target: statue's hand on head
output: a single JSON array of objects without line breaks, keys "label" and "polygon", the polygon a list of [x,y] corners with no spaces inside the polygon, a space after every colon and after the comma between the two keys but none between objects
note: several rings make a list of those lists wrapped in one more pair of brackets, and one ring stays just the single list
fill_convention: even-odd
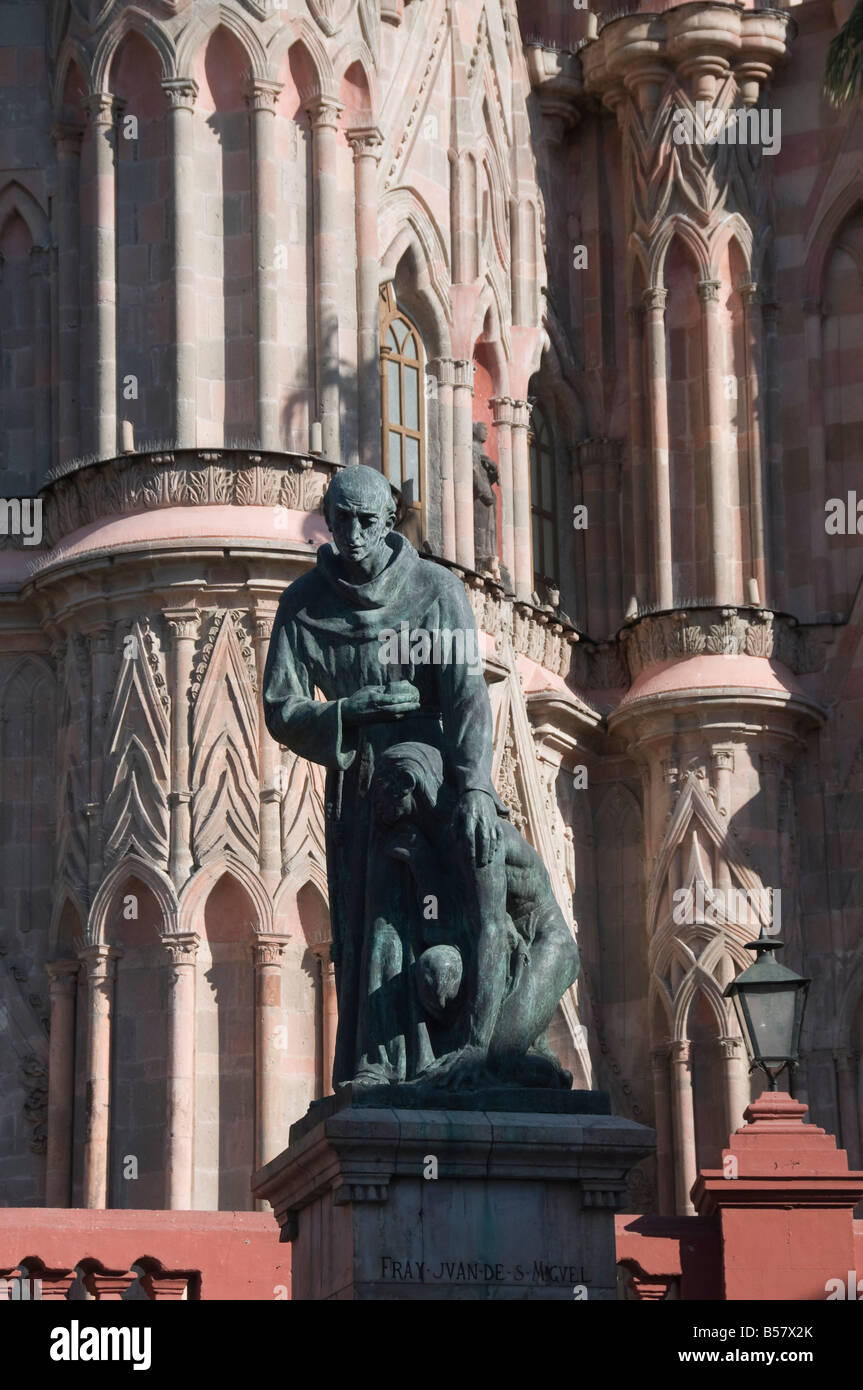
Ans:
[{"label": "statue's hand on head", "polygon": [[417,709],[419,704],[419,695],[416,687],[407,681],[398,681],[386,686],[380,685],[365,687],[342,701],[342,719],[347,724],[361,724],[377,717],[407,714]]},{"label": "statue's hand on head", "polygon": [[491,862],[501,836],[496,807],[490,794],[478,789],[465,791],[457,804],[453,816],[453,828],[457,841],[465,847],[472,863],[483,868]]}]

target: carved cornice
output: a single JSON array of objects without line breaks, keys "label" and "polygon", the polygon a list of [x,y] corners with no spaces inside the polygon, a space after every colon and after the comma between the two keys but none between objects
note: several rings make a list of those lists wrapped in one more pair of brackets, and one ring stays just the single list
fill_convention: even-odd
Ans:
[{"label": "carved cornice", "polygon": [[[279,453],[255,453],[236,449],[220,451],[187,449],[127,456],[103,462],[87,463],[55,472],[39,493],[43,500],[43,537],[48,546],[84,526],[104,518],[169,507],[231,504],[274,506],[308,512],[316,511],[337,465],[302,455]],[[0,537],[0,545],[20,544],[19,537]]]},{"label": "carved cornice", "polygon": [[743,655],[779,661],[796,673],[817,671],[823,663],[823,650],[812,645],[805,629],[800,628],[793,618],[768,611],[730,608],[708,608],[645,616],[637,620],[621,633],[620,642],[632,682],[646,668],[661,662],[697,655]]}]

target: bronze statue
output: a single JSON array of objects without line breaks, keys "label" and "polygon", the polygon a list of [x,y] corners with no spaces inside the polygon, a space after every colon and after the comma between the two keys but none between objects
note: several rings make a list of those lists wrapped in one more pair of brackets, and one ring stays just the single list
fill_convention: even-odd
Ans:
[{"label": "bronze statue", "polygon": [[419,556],[406,539],[391,530],[395,511],[389,484],[376,470],[356,465],[337,474],[327,491],[323,508],[336,545],[321,546],[315,567],[284,591],[270,644],[263,684],[267,729],[284,746],[326,767],[326,827],[332,942],[339,1009],[333,1083],[375,1084],[417,1080],[459,1086],[487,1084],[489,1075],[521,1084],[571,1085],[571,1079],[543,1045],[543,1034],[562,995],[578,974],[578,950],[556,904],[542,862],[511,826],[491,783],[492,721],[472,612],[460,580],[443,566]]}]

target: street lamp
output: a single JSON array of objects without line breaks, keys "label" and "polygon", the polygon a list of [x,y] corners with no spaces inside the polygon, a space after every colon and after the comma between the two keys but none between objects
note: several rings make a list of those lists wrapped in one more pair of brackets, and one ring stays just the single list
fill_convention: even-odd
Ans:
[{"label": "street lamp", "polygon": [[750,1072],[760,1067],[767,1074],[770,1090],[777,1090],[777,1077],[788,1066],[792,1071],[799,1062],[799,1044],[803,1015],[810,981],[774,960],[773,952],[785,945],[780,939],[768,937],[763,923],[758,940],[746,944],[746,948],[757,952],[756,960],[726,987],[724,996],[732,998],[750,1061]]}]

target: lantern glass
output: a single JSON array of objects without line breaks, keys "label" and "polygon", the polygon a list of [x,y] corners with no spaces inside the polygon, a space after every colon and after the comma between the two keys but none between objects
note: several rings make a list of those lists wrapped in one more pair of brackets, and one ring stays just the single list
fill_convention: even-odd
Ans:
[{"label": "lantern glass", "polygon": [[793,1059],[797,991],[795,987],[756,986],[751,987],[741,996],[747,1024],[745,1035],[753,1060],[777,1064]]}]

